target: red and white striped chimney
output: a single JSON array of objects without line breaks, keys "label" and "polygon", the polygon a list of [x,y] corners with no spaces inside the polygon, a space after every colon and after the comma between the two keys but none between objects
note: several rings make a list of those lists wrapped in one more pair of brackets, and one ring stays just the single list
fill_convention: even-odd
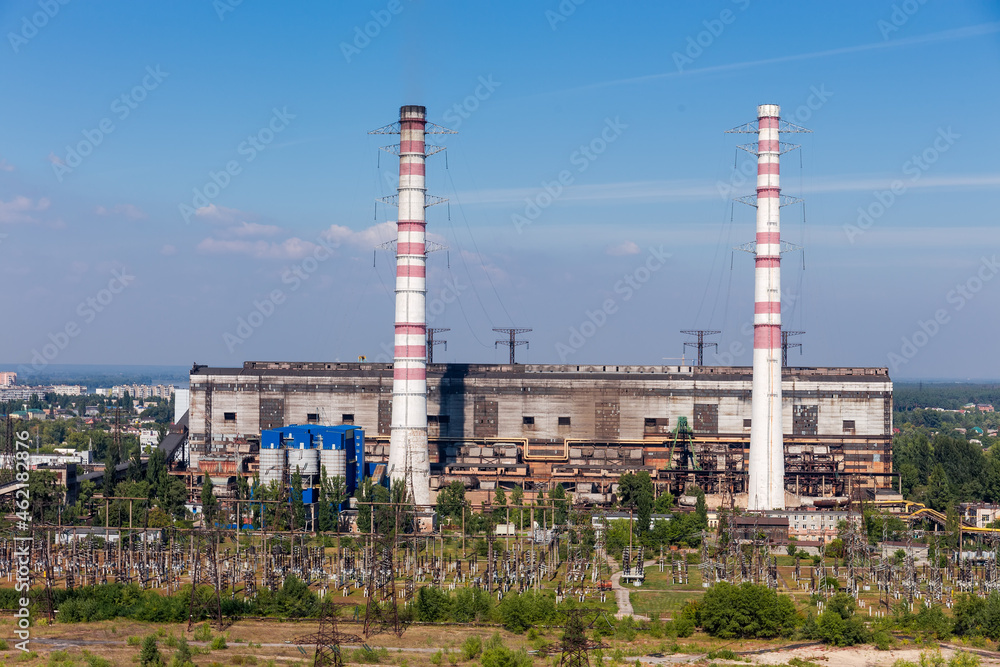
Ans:
[{"label": "red and white striped chimney", "polygon": [[776,105],[759,105],[758,110],[758,154],[755,273],[754,333],[751,431],[750,440],[748,510],[783,509],[785,505],[784,488],[784,456],[782,418],[781,313],[780,263],[781,255],[779,162],[781,151],[779,140],[780,107]]},{"label": "red and white striped chimney", "polygon": [[399,122],[399,165],[396,281],[393,386],[390,446],[388,469],[393,483],[407,484],[406,474],[411,476],[413,500],[417,505],[430,505],[430,479],[427,432],[426,327],[425,163],[426,159],[425,137],[426,111],[425,106],[401,106]]}]

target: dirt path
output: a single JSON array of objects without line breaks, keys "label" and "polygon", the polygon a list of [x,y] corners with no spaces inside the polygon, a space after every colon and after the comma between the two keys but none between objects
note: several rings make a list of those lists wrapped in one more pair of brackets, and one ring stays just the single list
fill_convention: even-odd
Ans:
[{"label": "dirt path", "polygon": [[[616,614],[616,618],[620,619],[626,616],[632,616],[637,620],[650,620],[645,616],[636,616],[630,599],[630,593],[628,589],[622,585],[620,580],[623,572],[620,570],[611,575],[611,582],[613,591],[615,595],[618,610]],[[644,561],[644,568],[655,565],[655,560]],[[612,569],[617,567],[617,563],[609,557],[608,562]]]}]

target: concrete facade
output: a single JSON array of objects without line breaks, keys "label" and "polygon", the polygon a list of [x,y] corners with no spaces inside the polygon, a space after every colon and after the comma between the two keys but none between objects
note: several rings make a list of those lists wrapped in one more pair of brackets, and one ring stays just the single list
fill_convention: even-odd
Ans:
[{"label": "concrete facade", "polygon": [[[428,448],[434,482],[462,479],[475,488],[479,480],[530,485],[561,481],[583,493],[605,494],[623,471],[648,469],[658,483],[677,489],[694,482],[714,493],[745,493],[751,414],[752,369],[743,367],[430,364],[428,368]],[[195,367],[191,373],[190,438],[192,465],[202,454],[224,454],[236,440],[254,442],[261,430],[294,424],[357,424],[366,430],[366,456],[370,462],[386,462],[391,427],[393,364],[294,362],[246,362],[242,368]],[[785,368],[782,383],[786,490],[815,495],[846,495],[855,487],[887,487],[891,470],[892,386],[886,368]],[[673,430],[683,415],[694,431],[692,442],[675,444]]]}]

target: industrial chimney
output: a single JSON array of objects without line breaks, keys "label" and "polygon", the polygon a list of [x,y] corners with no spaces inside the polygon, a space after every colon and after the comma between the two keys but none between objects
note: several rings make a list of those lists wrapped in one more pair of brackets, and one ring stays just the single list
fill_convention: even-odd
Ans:
[{"label": "industrial chimney", "polygon": [[393,484],[404,484],[416,505],[430,505],[430,479],[427,432],[427,399],[426,370],[427,362],[425,209],[428,205],[425,190],[425,162],[428,154],[425,139],[428,124],[432,126],[431,133],[454,133],[426,122],[426,109],[422,106],[409,105],[401,107],[399,121],[372,132],[372,134],[400,134],[400,144],[383,148],[399,155],[399,180],[397,197],[385,200],[398,205],[397,239],[396,246],[397,267],[395,289],[394,353],[390,448],[388,470]]},{"label": "industrial chimney", "polygon": [[750,436],[748,510],[785,509],[782,409],[782,387],[780,259],[783,248],[780,236],[780,207],[786,203],[780,194],[779,175],[779,159],[781,154],[799,146],[780,143],[779,132],[810,132],[805,129],[780,119],[780,107],[776,105],[759,105],[757,122],[735,128],[729,132],[758,133],[757,143],[739,147],[758,156],[756,196],[742,200],[756,206],[756,240],[742,248],[755,254],[755,293],[751,432]]}]

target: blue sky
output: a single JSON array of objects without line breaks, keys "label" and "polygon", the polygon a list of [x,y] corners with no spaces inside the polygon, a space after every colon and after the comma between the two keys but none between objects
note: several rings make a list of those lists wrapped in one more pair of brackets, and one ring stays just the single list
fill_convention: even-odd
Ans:
[{"label": "blue sky", "polygon": [[391,348],[393,256],[374,247],[393,238],[395,210],[373,201],[394,191],[396,158],[377,149],[394,138],[366,133],[397,118],[399,104],[425,104],[431,120],[460,132],[434,139],[449,149],[429,159],[428,192],[450,202],[428,209],[430,238],[448,248],[429,257],[430,325],[451,328],[438,361],[504,362],[507,350],[494,348],[492,327],[532,327],[518,360],[539,363],[655,364],[682,355],[683,329],[721,329],[720,348],[707,361],[750,365],[753,259],[731,248],[754,238],[753,209],[728,199],[753,193],[753,158],[735,148],[753,137],[723,132],[753,119],[758,103],[780,103],[784,116],[814,131],[784,138],[803,147],[782,157],[782,192],[806,201],[783,208],[782,237],[806,249],[784,255],[785,328],[807,331],[790,361],[803,365],[887,365],[897,378],[996,378],[1000,237],[997,224],[1000,7],[996,2],[785,2],[613,3],[599,0],[469,3],[410,0],[341,3],[186,0],[175,2],[13,0],[1,4],[0,85],[7,94],[0,140],[0,298],[8,317],[3,358],[18,363],[241,364],[244,359],[327,360],[383,359]]}]

